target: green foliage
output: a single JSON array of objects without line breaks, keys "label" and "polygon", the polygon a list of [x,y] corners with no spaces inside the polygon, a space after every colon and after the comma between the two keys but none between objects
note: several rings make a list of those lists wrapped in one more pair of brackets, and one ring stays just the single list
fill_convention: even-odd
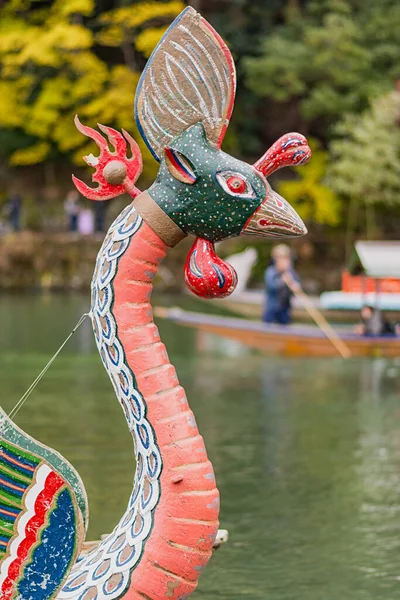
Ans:
[{"label": "green foliage", "polygon": [[338,225],[341,215],[341,203],[338,197],[331,187],[329,187],[323,182],[326,176],[328,164],[328,153],[320,149],[314,141],[311,145],[313,152],[312,158],[309,163],[296,170],[296,179],[289,181],[282,181],[278,187],[279,193],[295,208],[304,220],[327,225]]},{"label": "green foliage", "polygon": [[390,205],[398,204],[400,200],[400,92],[396,91],[373,101],[371,107],[360,115],[348,115],[337,128],[338,137],[331,145],[332,158],[329,173],[329,181],[335,191],[343,196],[368,205],[384,203]]},{"label": "green foliage", "polygon": [[344,112],[358,112],[368,106],[369,99],[392,87],[394,78],[400,76],[400,47],[398,40],[400,25],[400,3],[387,0],[378,3],[371,0],[360,2],[356,0],[313,0],[306,3],[302,10],[299,3],[292,3],[292,9],[286,11],[285,25],[275,29],[274,33],[264,40],[261,55],[255,58],[247,58],[245,64],[250,89],[257,95],[271,98],[278,102],[296,99],[300,104],[302,115],[308,121],[322,120],[318,132],[326,138],[326,127],[337,121]]},{"label": "green foliage", "polygon": [[[56,0],[38,3],[34,0],[12,0],[0,7],[0,132],[1,152],[11,165],[29,165],[66,156],[81,162],[81,155],[93,151],[74,127],[73,118],[77,112],[84,123],[94,126],[100,122],[135,133],[133,126],[133,99],[141,68],[136,67],[137,60],[144,62],[164,32],[167,25],[183,8],[183,3],[175,0],[168,2],[140,2],[98,14],[94,0]],[[17,149],[8,133],[12,132],[22,140]],[[110,60],[103,59],[114,47],[119,51]],[[145,157],[149,157],[139,136],[137,136]]]}]

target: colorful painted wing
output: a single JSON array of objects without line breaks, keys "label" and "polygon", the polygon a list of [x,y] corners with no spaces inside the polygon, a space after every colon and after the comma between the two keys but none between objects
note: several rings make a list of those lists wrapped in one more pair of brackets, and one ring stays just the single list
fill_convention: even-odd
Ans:
[{"label": "colorful painted wing", "polygon": [[204,125],[210,143],[220,147],[232,113],[236,86],[235,67],[229,49],[211,25],[192,8],[188,7],[174,21],[152,54],[140,79],[136,95],[135,116],[141,135],[156,159],[160,160],[164,149],[174,138],[191,125],[201,121]]},{"label": "colorful painted wing", "polygon": [[82,548],[87,524],[87,499],[82,482],[72,466],[60,455],[35,441],[15,426],[0,407],[0,600],[49,600],[55,598],[69,571],[75,562]]}]

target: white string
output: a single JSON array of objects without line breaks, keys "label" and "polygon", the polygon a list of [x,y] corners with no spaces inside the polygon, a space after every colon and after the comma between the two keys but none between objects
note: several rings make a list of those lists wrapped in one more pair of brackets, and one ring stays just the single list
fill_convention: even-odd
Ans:
[{"label": "white string", "polygon": [[28,398],[37,385],[47,372],[55,360],[68,342],[84,321],[92,313],[84,313],[81,317],[74,328],[47,364],[41,372],[26,391],[21,398],[10,412],[8,417],[13,420]]}]

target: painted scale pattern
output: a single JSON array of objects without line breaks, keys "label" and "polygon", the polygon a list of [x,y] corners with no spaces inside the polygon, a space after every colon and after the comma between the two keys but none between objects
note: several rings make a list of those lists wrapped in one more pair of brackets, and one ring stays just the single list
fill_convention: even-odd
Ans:
[{"label": "painted scale pattern", "polygon": [[92,283],[92,321],[96,340],[103,363],[110,377],[117,397],[124,411],[127,422],[134,439],[137,468],[133,490],[126,512],[112,533],[93,551],[75,566],[58,597],[62,599],[106,598],[112,600],[119,597],[128,586],[132,569],[140,559],[143,545],[151,530],[153,522],[152,512],[157,504],[160,494],[159,478],[162,466],[160,454],[151,425],[146,418],[146,407],[140,393],[137,388],[134,376],[126,362],[124,349],[118,338],[117,326],[112,311],[114,297],[113,282],[117,269],[119,259],[125,252],[133,235],[138,231],[142,224],[142,219],[135,211],[134,206],[129,206],[120,214],[111,227],[100,250]]},{"label": "painted scale pattern", "polygon": [[[212,467],[184,392],[178,380],[152,318],[150,299],[153,278],[160,262],[169,248],[136,213],[131,206],[126,209],[111,227],[98,258],[93,284],[93,325],[104,364],[112,380],[136,444],[137,468],[133,492],[126,512],[112,534],[75,566],[58,599],[91,600],[123,598],[127,600],[160,600],[164,598],[187,598],[196,587],[199,576],[209,559],[218,528],[219,496]],[[125,382],[129,380],[129,393]]]},{"label": "painted scale pattern", "polygon": [[[0,593],[1,600],[49,600],[54,597],[76,558],[83,540],[80,515],[73,492],[66,480],[48,464],[31,451],[24,450],[2,437],[0,447]],[[2,414],[2,426],[9,424],[6,416]]]}]

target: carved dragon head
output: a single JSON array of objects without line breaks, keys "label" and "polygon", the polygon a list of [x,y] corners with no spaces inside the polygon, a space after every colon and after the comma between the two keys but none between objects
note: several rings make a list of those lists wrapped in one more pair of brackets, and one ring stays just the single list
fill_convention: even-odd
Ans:
[{"label": "carved dragon head", "polygon": [[[304,164],[312,154],[305,138],[297,133],[285,134],[252,166],[221,151],[221,146],[233,109],[236,84],[235,68],[229,49],[208,22],[189,6],[178,16],[153,52],[141,77],[136,94],[135,107],[136,123],[143,138],[160,167],[156,180],[146,193],[146,201],[157,206],[156,215],[164,214],[183,235],[192,234],[197,237],[187,260],[185,274],[187,285],[197,294],[206,297],[224,296],[234,290],[236,275],[232,268],[215,255],[213,243],[240,234],[261,235],[272,238],[301,236],[307,232],[303,222],[290,205],[271,188],[266,177],[283,166]],[[100,127],[108,136],[115,149],[114,153],[110,152],[106,141],[98,132],[82,125],[76,120],[78,129],[96,141],[102,150],[99,157],[88,156],[85,160],[97,169],[92,179],[100,184],[95,191],[74,178],[79,191],[91,199],[105,200],[127,191],[134,197],[140,192],[134,185],[141,171],[140,152],[135,142],[124,132],[132,151],[132,158],[126,158],[126,143],[122,135],[110,128]],[[153,212],[146,210],[145,218]]]}]

